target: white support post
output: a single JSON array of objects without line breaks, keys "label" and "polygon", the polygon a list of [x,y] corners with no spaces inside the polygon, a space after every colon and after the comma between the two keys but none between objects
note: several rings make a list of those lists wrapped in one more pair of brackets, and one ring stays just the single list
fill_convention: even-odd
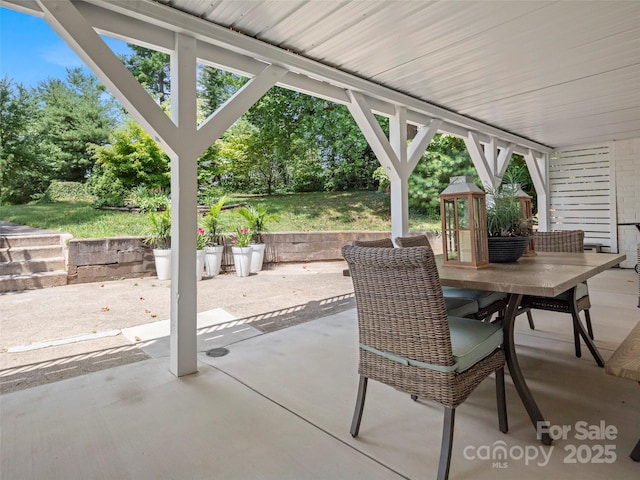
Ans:
[{"label": "white support post", "polygon": [[548,231],[549,226],[548,215],[549,204],[548,197],[548,154],[539,154],[529,149],[525,155],[524,158],[536,191],[538,215],[538,231]]},{"label": "white support post", "polygon": [[407,161],[408,154],[407,149],[407,129],[406,108],[402,107],[396,107],[395,115],[389,119],[389,142],[396,155],[397,159],[396,167],[398,175],[396,179],[392,180],[390,186],[391,232],[393,239],[400,236],[406,236],[409,230],[408,225],[408,179],[411,173]]},{"label": "white support post", "polygon": [[431,119],[429,124],[421,127],[410,146],[407,145],[407,109],[397,105],[394,117],[390,117],[389,140],[385,135],[371,110],[365,97],[358,92],[346,91],[351,102],[348,106],[349,110],[390,179],[391,201],[391,227],[392,238],[408,235],[408,179],[441,124],[441,120]]},{"label": "white support post", "polygon": [[170,331],[170,372],[179,377],[197,372],[197,294],[196,271],[197,186],[197,159],[200,153],[196,144],[197,132],[196,65],[196,40],[181,34],[175,34],[175,52],[171,57],[172,102],[171,107],[172,118],[180,133],[181,142],[175,148],[176,154],[171,156],[172,223],[171,227],[172,249],[172,265]]}]

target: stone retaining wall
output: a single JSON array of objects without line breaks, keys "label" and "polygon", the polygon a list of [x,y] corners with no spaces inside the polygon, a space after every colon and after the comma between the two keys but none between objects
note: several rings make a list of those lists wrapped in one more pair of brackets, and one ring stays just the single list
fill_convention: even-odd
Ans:
[{"label": "stone retaining wall", "polygon": [[[73,239],[69,241],[67,267],[69,284],[93,282],[156,275],[152,250],[142,242],[142,237],[118,237],[102,239]],[[283,232],[262,234],[267,247],[265,254],[265,265],[274,265],[278,263],[342,260],[341,249],[343,245],[350,244],[354,239],[371,240],[390,237],[390,232],[336,231],[332,232]],[[222,270],[234,269],[230,246],[226,246]],[[434,252],[439,253],[442,249],[440,240],[433,233],[428,232]]]}]

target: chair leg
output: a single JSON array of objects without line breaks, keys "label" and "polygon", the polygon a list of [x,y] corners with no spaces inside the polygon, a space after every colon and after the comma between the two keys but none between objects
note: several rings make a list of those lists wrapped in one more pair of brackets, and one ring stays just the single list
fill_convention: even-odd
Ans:
[{"label": "chair leg", "polygon": [[358,434],[362,417],[366,394],[368,379],[367,377],[361,375],[360,377],[357,398],[352,421],[350,432],[353,437],[356,437]]},{"label": "chair leg", "polygon": [[630,455],[631,459],[636,462],[640,462],[640,440],[639,440],[632,451]]},{"label": "chair leg", "polygon": [[506,399],[504,375],[504,367],[503,367],[495,371],[496,383],[496,387],[497,405],[499,424],[499,428],[502,433],[508,433],[508,422],[506,404]]},{"label": "chair leg", "polygon": [[594,338],[593,330],[590,315],[589,309],[585,309],[584,312],[585,318],[585,322],[587,329],[589,337],[593,340]]},{"label": "chair leg", "polygon": [[453,438],[455,414],[455,408],[445,407],[444,414],[444,420],[442,440],[438,471],[437,480],[447,480],[449,473],[451,457]]},{"label": "chair leg", "polygon": [[576,357],[581,358],[581,347],[580,340],[579,327],[577,323],[580,321],[578,314],[575,312],[571,312],[573,320],[573,327],[574,341],[575,353]]},{"label": "chair leg", "polygon": [[418,396],[416,395],[411,395],[411,398],[414,402],[418,400]]},{"label": "chair leg", "polygon": [[526,313],[530,329],[533,330],[535,330],[535,325],[533,320],[532,315],[530,310],[527,310]]},{"label": "chair leg", "polygon": [[587,331],[583,327],[579,316],[577,312],[577,308],[572,309],[572,315],[574,327],[574,333],[576,345],[579,347],[581,338],[585,343],[588,349],[599,367],[604,368],[604,361],[593,341],[589,336]]}]

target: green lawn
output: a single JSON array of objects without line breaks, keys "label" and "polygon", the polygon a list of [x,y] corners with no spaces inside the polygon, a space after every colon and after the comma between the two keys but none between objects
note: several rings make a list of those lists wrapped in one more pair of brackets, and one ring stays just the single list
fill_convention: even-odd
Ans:
[{"label": "green lawn", "polygon": [[[268,229],[273,232],[288,231],[375,230],[381,231],[390,230],[389,198],[386,194],[378,192],[341,192],[335,193],[315,192],[311,193],[265,196],[231,196],[229,203],[247,202],[254,205],[263,204],[271,212],[277,213],[280,217],[280,222],[269,224]],[[0,220],[55,230],[72,234],[76,238],[97,238],[119,236],[144,236],[150,228],[150,222],[147,214],[125,213],[94,209],[90,203],[78,201],[14,206],[0,206]],[[410,214],[410,230],[440,230],[440,223],[422,215]],[[232,230],[234,226],[241,226],[243,221],[232,209],[223,212],[223,222],[227,230]]]}]

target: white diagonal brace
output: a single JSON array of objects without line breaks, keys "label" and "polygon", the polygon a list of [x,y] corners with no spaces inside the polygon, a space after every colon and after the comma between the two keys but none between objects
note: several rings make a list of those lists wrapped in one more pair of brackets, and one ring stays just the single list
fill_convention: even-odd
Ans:
[{"label": "white diagonal brace", "polygon": [[215,141],[272,87],[288,73],[287,69],[274,65],[269,65],[259,74],[247,83],[213,113],[199,128],[197,138],[197,147],[201,154]]},{"label": "white diagonal brace", "polygon": [[524,155],[525,161],[536,191],[538,215],[538,225],[539,231],[547,231],[549,227],[548,218],[549,201],[548,182],[548,154],[540,154],[541,158],[534,150],[529,149],[527,153]]},{"label": "white diagonal brace", "polygon": [[408,162],[410,171],[413,171],[434,137],[442,123],[442,121],[438,119],[432,119],[427,126],[425,125],[419,128],[417,134],[409,146],[408,150],[407,161]]},{"label": "white diagonal brace", "polygon": [[467,136],[464,139],[465,144],[475,167],[483,184],[491,188],[496,188],[494,175],[492,174],[491,169],[488,163],[483,149],[479,141],[475,132],[469,131]]},{"label": "white diagonal brace", "polygon": [[495,176],[501,181],[502,178],[505,174],[515,147],[514,143],[510,143],[506,148],[500,149],[500,152],[496,160],[496,167],[494,171]]},{"label": "white diagonal brace", "polygon": [[47,22],[65,41],[137,121],[159,144],[167,154],[175,153],[174,149],[178,139],[177,128],[111,50],[97,34],[92,27],[69,0],[37,0]]},{"label": "white diagonal brace", "polygon": [[346,91],[351,103],[347,105],[350,112],[369,144],[378,159],[387,172],[389,178],[399,177],[399,159],[368,105],[364,96],[358,92]]}]

